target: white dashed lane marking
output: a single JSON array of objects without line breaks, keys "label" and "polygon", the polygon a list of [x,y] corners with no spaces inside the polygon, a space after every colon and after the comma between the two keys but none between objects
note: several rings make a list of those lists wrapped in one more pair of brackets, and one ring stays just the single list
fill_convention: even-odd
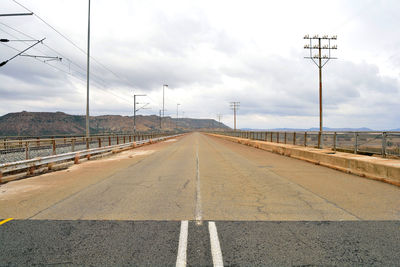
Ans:
[{"label": "white dashed lane marking", "polygon": [[196,154],[196,200],[195,215],[195,219],[197,224],[200,225],[202,224],[202,210],[201,199],[200,180],[199,162],[198,149],[198,145],[197,143]]},{"label": "white dashed lane marking", "polygon": [[208,225],[210,237],[213,265],[216,266],[220,267],[223,266],[223,262],[222,253],[220,246],[217,230],[217,228],[215,222],[209,222]]},{"label": "white dashed lane marking", "polygon": [[187,249],[188,229],[188,221],[181,221],[180,235],[179,240],[178,252],[176,264],[177,267],[182,267],[186,266],[187,260]]}]

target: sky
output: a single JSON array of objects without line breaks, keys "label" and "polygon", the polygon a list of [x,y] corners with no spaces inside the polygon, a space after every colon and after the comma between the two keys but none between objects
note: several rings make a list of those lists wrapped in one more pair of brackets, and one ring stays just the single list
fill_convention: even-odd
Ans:
[{"label": "sky", "polygon": [[[304,35],[337,35],[337,51],[333,51],[333,58],[324,67],[322,73],[324,126],[333,128],[366,127],[377,130],[400,129],[400,37],[398,33],[400,2],[396,0],[282,0],[278,1],[188,0],[112,0],[91,0],[91,16],[90,115],[116,114],[133,116],[133,94],[147,94],[137,101],[149,105],[138,114],[158,114],[162,106],[162,84],[168,84],[165,93],[165,115],[176,117],[177,104],[179,103],[179,117],[204,118],[217,119],[217,114],[222,114],[221,122],[233,128],[233,112],[229,106],[232,101],[240,102],[237,120],[238,128],[268,129],[275,128],[310,128],[319,126],[318,67],[306,55]],[[21,111],[50,112],[59,111],[71,114],[86,114],[86,68],[88,0],[0,0],[0,14],[27,12],[18,2],[38,16],[0,17],[0,37],[12,40],[44,40],[26,53],[32,55],[63,57],[62,61],[44,61],[30,57],[17,57],[0,68],[0,115]],[[0,43],[0,61],[6,60],[31,45],[33,41]]]}]

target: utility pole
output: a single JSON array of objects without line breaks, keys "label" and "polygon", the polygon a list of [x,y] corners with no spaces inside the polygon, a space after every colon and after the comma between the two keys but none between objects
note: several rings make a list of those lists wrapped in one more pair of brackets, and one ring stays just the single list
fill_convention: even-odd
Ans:
[{"label": "utility pole", "polygon": [[136,134],[136,112],[148,105],[150,103],[147,103],[143,106],[137,109],[136,106],[136,104],[140,104],[136,102],[136,97],[139,96],[147,96],[143,94],[139,95],[134,94],[134,134]]},{"label": "utility pole", "polygon": [[239,109],[240,103],[241,102],[232,102],[231,103],[230,102],[231,108],[234,112],[234,131],[236,131],[236,120],[237,110]]},{"label": "utility pole", "polygon": [[221,118],[224,116],[221,114],[217,114],[218,122],[221,123]]},{"label": "utility pole", "polygon": [[87,47],[87,92],[86,111],[86,137],[88,138],[90,137],[89,118],[89,83],[90,61],[90,8],[91,4],[90,0],[88,0],[88,28]]},{"label": "utility pole", "polygon": [[178,109],[179,105],[182,105],[179,103],[177,103],[177,107],[176,120],[176,128],[178,131],[178,117],[179,119],[178,114]]},{"label": "utility pole", "polygon": [[167,86],[169,85],[165,84],[163,86],[163,103],[162,114],[163,119],[165,115],[165,87],[169,87]]},{"label": "utility pole", "polygon": [[[318,144],[318,148],[322,148],[323,120],[322,92],[322,68],[327,64],[330,59],[338,59],[331,56],[331,50],[336,50],[338,45],[331,45],[331,41],[337,41],[337,36],[335,35],[330,37],[327,35],[320,37],[319,35],[315,35],[311,37],[305,34],[304,39],[309,40],[309,44],[304,44],[304,49],[309,49],[309,56],[304,58],[311,59],[315,63],[319,70],[319,118],[320,116],[319,125]],[[328,54],[322,55],[322,50],[327,50]],[[318,50],[318,54],[313,55],[313,50]]]}]

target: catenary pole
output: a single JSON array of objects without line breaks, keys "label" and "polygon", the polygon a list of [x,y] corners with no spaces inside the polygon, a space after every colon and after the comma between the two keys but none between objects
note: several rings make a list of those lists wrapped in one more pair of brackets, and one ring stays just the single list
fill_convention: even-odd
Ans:
[{"label": "catenary pole", "polygon": [[88,28],[87,47],[87,90],[86,109],[86,137],[88,138],[90,137],[89,118],[89,88],[90,80],[89,82],[90,64],[90,12],[91,2],[92,1],[88,0]]},{"label": "catenary pole", "polygon": [[232,102],[230,103],[231,105],[232,110],[233,108],[234,114],[234,131],[236,131],[236,123],[237,111],[240,105],[240,102]]}]

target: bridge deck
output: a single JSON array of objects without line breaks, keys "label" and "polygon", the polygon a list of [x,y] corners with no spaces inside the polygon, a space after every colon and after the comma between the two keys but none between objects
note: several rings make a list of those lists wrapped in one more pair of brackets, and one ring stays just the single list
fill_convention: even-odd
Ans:
[{"label": "bridge deck", "polygon": [[85,264],[175,264],[181,230],[181,221],[190,220],[187,247],[187,264],[212,264],[211,230],[207,228],[210,220],[216,222],[224,264],[268,264],[273,265],[330,264],[337,265],[380,264],[389,265],[399,261],[400,237],[400,188],[387,184],[362,178],[305,162],[200,134],[194,133],[179,138],[125,152],[113,157],[81,164],[68,169],[6,184],[0,187],[0,218],[16,218],[0,226],[0,243],[5,245],[0,247],[0,265],[9,263],[30,264],[42,263]]}]

